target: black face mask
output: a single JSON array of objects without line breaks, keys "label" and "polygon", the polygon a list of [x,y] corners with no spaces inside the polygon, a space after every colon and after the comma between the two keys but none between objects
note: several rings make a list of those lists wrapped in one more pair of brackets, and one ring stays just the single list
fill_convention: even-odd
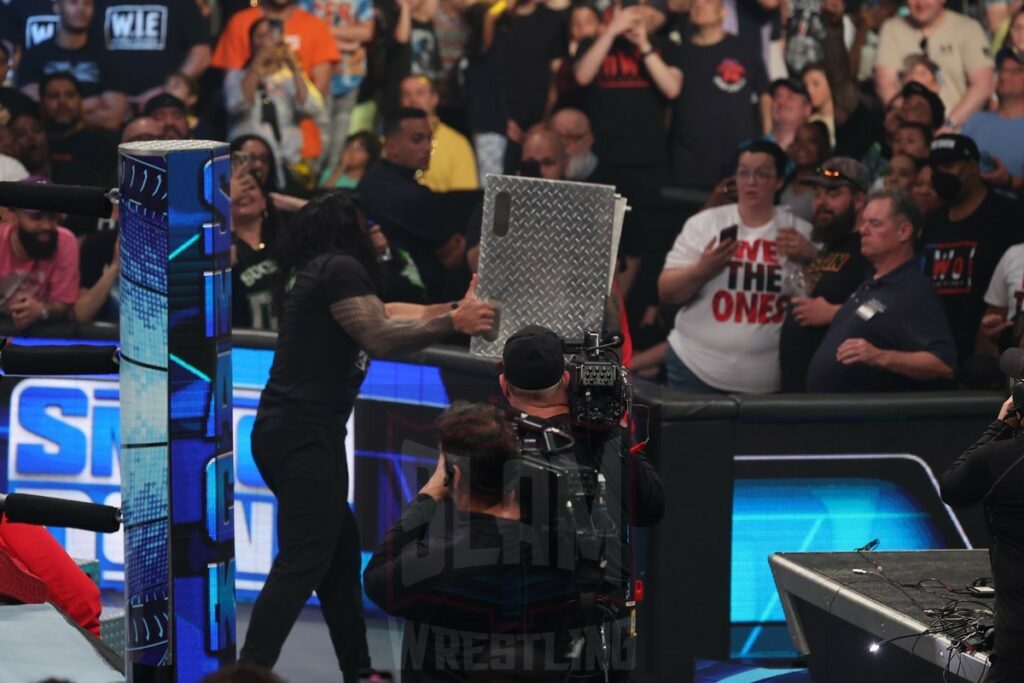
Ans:
[{"label": "black face mask", "polygon": [[957,175],[937,170],[933,168],[931,182],[933,188],[940,199],[947,203],[951,203],[955,201],[959,195],[961,190],[961,180]]}]

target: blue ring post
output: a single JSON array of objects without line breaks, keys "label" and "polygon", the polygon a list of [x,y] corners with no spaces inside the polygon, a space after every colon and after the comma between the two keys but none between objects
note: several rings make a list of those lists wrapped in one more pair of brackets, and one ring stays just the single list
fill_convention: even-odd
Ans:
[{"label": "blue ring post", "polygon": [[128,680],[193,683],[235,659],[235,630],[230,275],[230,164],[227,144],[203,141],[154,141],[120,145],[121,349],[122,490],[125,533],[126,651]]}]

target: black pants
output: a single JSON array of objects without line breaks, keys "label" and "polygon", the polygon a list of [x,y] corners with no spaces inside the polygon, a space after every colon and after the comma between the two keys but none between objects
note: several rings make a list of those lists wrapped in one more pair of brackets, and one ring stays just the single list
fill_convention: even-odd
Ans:
[{"label": "black pants", "polygon": [[278,500],[277,527],[279,549],[266,583],[255,604],[240,659],[272,669],[293,625],[311,594],[316,591],[340,667],[348,682],[354,681],[360,669],[369,669],[370,664],[362,606],[360,546],[355,519],[347,503],[348,477],[343,430],[331,431],[295,421],[273,418],[257,421],[252,436],[252,450],[257,468]]}]

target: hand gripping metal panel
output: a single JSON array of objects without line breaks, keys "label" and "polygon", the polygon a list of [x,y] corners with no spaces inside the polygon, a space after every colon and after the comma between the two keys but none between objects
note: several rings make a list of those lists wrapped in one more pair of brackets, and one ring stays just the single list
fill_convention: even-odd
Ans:
[{"label": "hand gripping metal panel", "polygon": [[473,337],[471,345],[471,354],[498,358],[508,337],[526,325],[537,324],[549,327],[565,339],[576,340],[584,330],[600,330],[620,231],[624,207],[613,186],[491,175],[486,180],[480,251],[478,297],[499,303],[500,309],[497,336]]}]

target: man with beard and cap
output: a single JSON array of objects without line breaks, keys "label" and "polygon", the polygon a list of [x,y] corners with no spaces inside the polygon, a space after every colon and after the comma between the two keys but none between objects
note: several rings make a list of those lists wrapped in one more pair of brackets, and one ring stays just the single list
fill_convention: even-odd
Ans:
[{"label": "man with beard and cap", "polygon": [[974,141],[963,135],[945,134],[933,139],[929,161],[932,172],[932,184],[939,198],[948,204],[946,208],[930,216],[922,237],[921,263],[943,305],[954,335],[958,357],[961,361],[974,352],[977,332],[985,309],[984,296],[998,262],[1007,249],[1024,238],[1019,228],[1019,213],[1012,201],[988,189],[981,176],[979,151]]},{"label": "man with beard and cap", "polygon": [[[77,242],[72,231],[57,225],[59,215],[50,211],[15,209],[13,223],[0,224],[0,308],[18,330],[23,330],[38,321],[58,321],[66,319],[77,298],[79,282],[79,255]],[[30,177],[22,182],[47,183],[46,178]]]},{"label": "man with beard and cap", "polygon": [[143,114],[156,122],[160,126],[162,131],[159,140],[181,140],[190,138],[187,108],[185,104],[178,98],[168,93],[161,93],[149,99],[145,105]]},{"label": "man with beard and cap", "polygon": [[[848,157],[833,157],[822,166],[817,175],[799,181],[814,187],[811,241],[823,245],[805,269],[807,277],[807,297],[794,297],[782,327],[780,344],[781,388],[783,392],[805,392],[808,365],[837,311],[862,282],[869,265],[861,253],[857,223],[871,180],[869,171],[864,165]],[[788,231],[779,237],[778,252],[789,256],[791,252],[806,251],[810,244],[797,233]]]}]

